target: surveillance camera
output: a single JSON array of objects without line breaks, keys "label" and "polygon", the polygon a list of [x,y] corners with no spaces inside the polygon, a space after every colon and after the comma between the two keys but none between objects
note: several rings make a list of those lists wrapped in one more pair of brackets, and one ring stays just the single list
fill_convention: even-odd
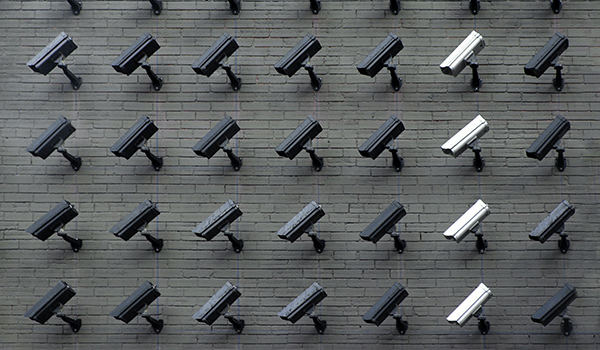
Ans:
[{"label": "surveillance camera", "polygon": [[470,231],[477,229],[477,227],[490,213],[489,206],[480,199],[472,206],[457,220],[443,233],[444,237],[450,240],[454,240],[458,243],[464,239]]},{"label": "surveillance camera", "polygon": [[565,118],[560,115],[559,114],[526,151],[527,157],[542,160],[553,148],[557,150],[558,154],[558,158],[555,163],[559,171],[564,171],[566,164],[564,156],[564,149],[559,144],[561,139],[570,129],[570,122]]},{"label": "surveillance camera", "polygon": [[577,298],[576,288],[567,283],[563,287],[538,310],[531,316],[532,322],[541,323],[544,327],[548,324],[557,316],[561,315],[563,321],[561,325],[561,329],[564,335],[568,336],[572,330],[572,324],[570,323],[570,319],[566,314],[566,308]]},{"label": "surveillance camera", "polygon": [[24,317],[27,317],[41,324],[43,324],[54,315],[60,318],[69,324],[73,332],[76,333],[80,330],[82,323],[81,319],[74,319],[67,316],[62,312],[62,308],[76,293],[68,284],[60,280],[54,287],[31,308],[25,313]]},{"label": "surveillance camera", "polygon": [[395,313],[399,304],[408,296],[408,293],[404,287],[396,281],[375,304],[363,317],[363,320],[368,323],[372,323],[378,326],[391,314],[396,320],[397,329],[400,334],[405,334],[408,323],[406,321],[402,321],[399,314]]},{"label": "surveillance camera", "polygon": [[454,51],[440,64],[440,68],[444,74],[451,75],[455,77],[468,65],[472,68],[473,77],[471,81],[471,85],[474,91],[479,91],[482,83],[477,71],[478,65],[473,60],[481,51],[486,46],[482,36],[475,31],[472,31]]},{"label": "surveillance camera", "polygon": [[293,218],[280,229],[276,234],[282,239],[287,240],[293,243],[295,241],[306,231],[313,241],[314,247],[319,254],[323,251],[325,245],[325,241],[318,238],[315,232],[311,232],[313,225],[326,214],[321,207],[314,201],[312,201]]},{"label": "surveillance camera", "polygon": [[236,15],[239,14],[239,13],[241,9],[241,0],[228,0],[230,6],[230,10],[232,14]]},{"label": "surveillance camera", "polygon": [[242,159],[234,155],[232,149],[227,146],[228,141],[234,137],[240,129],[235,120],[229,116],[225,116],[222,120],[205,135],[192,149],[196,154],[210,159],[220,148],[224,150],[230,159],[232,166],[235,171],[239,171],[242,165]]},{"label": "surveillance camera", "polygon": [[478,287],[447,317],[447,321],[452,324],[458,324],[461,328],[473,316],[477,316],[479,320],[479,329],[483,335],[489,331],[489,322],[485,321],[485,318],[478,314],[485,303],[492,297],[492,293],[490,289],[481,282]]},{"label": "surveillance camera", "polygon": [[236,332],[240,335],[245,325],[244,320],[236,319],[228,313],[230,307],[241,295],[237,288],[228,281],[224,286],[212,296],[208,302],[202,306],[203,307],[192,316],[199,322],[203,322],[210,326],[222,315],[228,319],[232,324]]},{"label": "surveillance camera", "polygon": [[277,314],[283,319],[289,321],[294,324],[305,315],[308,313],[313,320],[318,333],[321,334],[326,330],[326,321],[322,321],[314,312],[316,305],[322,301],[327,295],[323,288],[319,284],[315,282],[294,300]]},{"label": "surveillance camera", "polygon": [[55,150],[62,154],[70,163],[73,169],[77,171],[80,169],[82,162],[81,158],[69,154],[63,146],[64,141],[76,130],[71,124],[71,122],[61,115],[59,118],[52,123],[34,142],[27,147],[27,151],[33,155],[45,159]]},{"label": "surveillance camera", "polygon": [[156,15],[160,15],[162,11],[163,7],[163,2],[160,0],[149,0],[153,9],[153,13]]},{"label": "surveillance camera", "polygon": [[158,77],[151,69],[150,65],[147,63],[147,59],[153,55],[160,47],[156,40],[148,33],[144,33],[141,37],[136,40],[133,44],[111,63],[111,65],[117,72],[125,74],[129,76],[131,74],[140,66],[146,71],[152,82],[154,89],[157,91],[161,89],[163,83],[163,79]]},{"label": "surveillance camera", "polygon": [[62,201],[25,230],[43,242],[55,233],[62,237],[66,241],[71,244],[71,246],[74,252],[78,252],[82,246],[82,240],[68,236],[62,229],[69,222],[79,214],[72,204],[65,200]]},{"label": "surveillance camera", "polygon": [[228,231],[229,226],[238,218],[243,214],[234,201],[228,199],[228,201],[201,223],[191,231],[197,235],[209,241],[216,236],[219,232],[223,232],[227,236],[234,246],[234,250],[238,253],[243,249],[243,240],[235,238],[232,233]]},{"label": "surveillance camera", "polygon": [[[156,218],[160,213],[156,205],[149,200],[145,200],[110,229],[109,232],[122,239],[127,241],[138,232],[144,231],[149,222]],[[163,240],[155,238],[148,233],[144,233],[145,238],[150,242],[157,253],[161,251],[163,244]]]},{"label": "surveillance camera", "polygon": [[164,324],[163,320],[155,319],[145,312],[149,305],[161,295],[156,286],[151,283],[146,281],[118,306],[112,311],[109,315],[128,324],[134,318],[139,315],[146,319],[152,326],[155,333],[160,333]]},{"label": "surveillance camera", "polygon": [[82,9],[82,3],[81,1],[73,0],[67,0],[71,7],[71,9],[74,15],[79,15]]},{"label": "surveillance camera", "polygon": [[307,33],[305,37],[298,43],[282,58],[274,66],[277,72],[288,76],[289,77],[293,76],[301,67],[304,67],[308,72],[311,79],[311,83],[313,90],[318,91],[322,85],[322,81],[314,72],[314,68],[308,63],[310,58],[312,58],[321,48],[319,41],[314,36],[309,33]]},{"label": "surveillance camera", "polygon": [[375,245],[385,234],[390,233],[394,239],[396,247],[400,253],[403,251],[406,245],[405,241],[399,239],[399,234],[394,233],[396,223],[406,215],[406,211],[402,204],[397,201],[393,201],[391,205],[372,222],[360,233],[360,237],[364,240],[373,242]]},{"label": "surveillance camera", "polygon": [[406,129],[398,117],[392,115],[388,119],[372,136],[359,147],[359,153],[364,157],[368,157],[375,159],[387,148],[392,153],[394,169],[398,172],[403,168],[403,159],[398,154],[397,150],[393,145],[393,141]]},{"label": "surveillance camera", "polygon": [[62,31],[57,37],[32,59],[26,64],[34,71],[46,75],[52,71],[57,65],[69,79],[74,90],[78,90],[81,86],[82,80],[69,70],[63,60],[71,54],[78,47],[69,36]]},{"label": "surveillance camera", "polygon": [[564,200],[529,234],[529,238],[543,243],[551,237],[555,232],[560,232],[561,238],[559,242],[559,247],[563,253],[566,253],[569,247],[570,243],[567,239],[567,235],[564,231],[564,224],[575,212],[575,207],[565,200]]},{"label": "surveillance camera", "polygon": [[390,0],[390,9],[393,14],[396,15],[398,14],[401,8],[401,1],[399,0]]},{"label": "surveillance camera", "polygon": [[562,9],[562,1],[560,0],[550,0],[551,7],[552,11],[556,14],[559,14],[561,9]]},{"label": "surveillance camera", "polygon": [[552,65],[556,71],[556,76],[553,80],[553,85],[557,91],[561,91],[564,85],[564,79],[562,78],[561,71],[563,66],[557,63],[559,57],[568,47],[569,43],[568,38],[562,34],[557,32],[542,48],[539,52],[537,52],[529,62],[525,65],[524,70],[526,75],[534,76],[538,78]]},{"label": "surveillance camera", "polygon": [[129,159],[139,149],[150,159],[155,170],[160,170],[163,164],[162,157],[158,157],[153,154],[145,144],[158,130],[158,129],[150,119],[146,116],[142,116],[136,122],[109,150],[117,156]]},{"label": "surveillance camera", "polygon": [[234,91],[238,91],[241,86],[241,78],[236,77],[231,68],[226,62],[228,57],[230,57],[239,47],[235,39],[226,33],[224,33],[218,40],[193,63],[192,68],[196,73],[210,77],[219,67],[223,68],[231,81],[231,85]]},{"label": "surveillance camera", "polygon": [[310,145],[311,141],[323,130],[318,121],[311,116],[309,116],[277,147],[275,150],[280,156],[292,159],[304,148],[310,155],[313,165],[314,171],[320,171],[323,166],[323,158],[317,156],[315,150]]},{"label": "surveillance camera", "polygon": [[489,131],[489,126],[486,120],[479,115],[464,127],[440,147],[445,154],[450,154],[455,158],[464,152],[467,148],[471,148],[475,154],[474,166],[478,172],[481,172],[485,164],[484,159],[480,156],[481,148],[476,143],[476,141]]},{"label": "surveillance camera", "polygon": [[366,58],[361,61],[357,68],[360,73],[371,77],[372,79],[384,66],[390,71],[392,86],[395,91],[399,91],[402,84],[402,79],[399,78],[396,73],[396,66],[392,64],[392,59],[403,49],[403,45],[399,37],[392,33],[390,33]]}]

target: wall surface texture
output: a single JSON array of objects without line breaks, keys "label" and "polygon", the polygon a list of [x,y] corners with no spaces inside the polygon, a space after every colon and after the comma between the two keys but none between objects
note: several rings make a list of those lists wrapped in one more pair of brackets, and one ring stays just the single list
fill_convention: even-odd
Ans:
[{"label": "wall surface texture", "polygon": [[[153,15],[149,1],[83,0],[83,12],[75,17],[66,1],[0,1],[0,264],[0,348],[5,349],[423,349],[597,349],[600,342],[599,264],[600,107],[600,1],[563,0],[563,10],[555,16],[546,0],[482,0],[480,13],[473,17],[466,1],[403,0],[400,14],[393,16],[386,0],[323,0],[319,15],[312,15],[308,1],[243,1],[240,15],[231,15],[227,1],[165,0],[162,15]],[[160,129],[148,143],[151,150],[164,158],[164,167],[156,172],[140,151],[129,160],[115,157],[108,149],[141,115],[148,115]],[[64,61],[84,82],[77,92],[58,68],[46,76],[32,72],[25,64],[63,30],[79,47]],[[223,69],[208,77],[195,74],[190,65],[224,32],[236,38],[240,47],[228,62],[242,80],[241,90],[233,93]],[[65,143],[66,149],[84,160],[78,173],[56,152],[45,160],[30,155],[25,148],[61,114],[78,129]],[[148,61],[165,83],[156,93],[142,68],[129,76],[115,72],[109,63],[146,31],[162,46]],[[474,28],[485,38],[486,47],[477,58],[483,86],[477,94],[470,89],[471,70],[467,67],[457,78],[442,74],[438,66]],[[163,294],[147,310],[165,321],[163,332],[156,336],[140,316],[127,325],[107,315],[147,279]],[[66,315],[82,318],[83,326],[77,335],[56,316],[43,325],[22,316],[61,279],[71,285],[78,294],[63,308]],[[393,92],[386,69],[373,78],[359,74],[355,66],[391,32],[399,35],[405,47],[393,60],[404,83],[399,92]],[[56,234],[43,243],[24,230],[64,198],[80,213],[64,230],[84,242],[77,254]],[[324,85],[315,93],[303,68],[293,78],[278,74],[272,66],[308,32],[316,36],[324,48],[310,61]],[[209,160],[195,155],[191,148],[227,114],[236,120],[242,129],[229,144],[244,161],[241,170],[235,173],[222,150]],[[316,117],[324,129],[312,144],[325,162],[322,172],[315,172],[305,151],[292,160],[278,156],[273,149],[309,115]],[[553,68],[537,79],[524,74],[523,67],[557,30],[569,37],[569,47],[560,58],[566,83],[561,93],[552,88]],[[140,234],[125,242],[107,231],[146,198],[156,203],[162,214],[148,226],[148,232],[166,241],[158,255]],[[243,333],[238,336],[223,317],[210,326],[193,320],[193,314],[228,280],[243,293],[230,311],[247,322]],[[397,115],[407,128],[395,141],[406,167],[398,174],[387,151],[375,160],[361,157],[357,149],[391,115]],[[480,113],[491,129],[480,141],[486,168],[476,173],[470,149],[456,159],[441,152],[440,145]],[[563,173],[554,168],[555,151],[541,161],[525,157],[525,150],[559,113],[570,121],[571,129],[562,140],[568,165]],[[230,198],[244,213],[230,228],[246,245],[238,256],[222,234],[207,242],[190,231]],[[292,244],[277,237],[277,231],[313,199],[327,213],[314,228],[327,243],[323,254],[316,253],[307,234]],[[492,210],[481,228],[489,245],[485,254],[478,254],[472,233],[457,245],[441,234],[480,197]],[[291,325],[276,314],[315,281],[329,294],[315,311],[329,324],[324,334],[319,336],[308,316]],[[398,308],[409,325],[406,335],[399,335],[390,316],[379,328],[361,318],[394,282],[400,282],[410,294]],[[575,328],[568,338],[560,333],[560,316],[544,328],[529,317],[567,282],[577,288],[578,297],[567,310]],[[494,292],[482,311],[492,325],[488,335],[481,335],[473,318],[462,328],[444,319],[482,281]],[[408,212],[396,227],[408,245],[401,255],[388,234],[376,244],[361,240],[358,234],[396,199]],[[557,233],[542,245],[527,236],[565,198],[577,208],[565,227],[572,245],[566,255],[559,252]]]}]

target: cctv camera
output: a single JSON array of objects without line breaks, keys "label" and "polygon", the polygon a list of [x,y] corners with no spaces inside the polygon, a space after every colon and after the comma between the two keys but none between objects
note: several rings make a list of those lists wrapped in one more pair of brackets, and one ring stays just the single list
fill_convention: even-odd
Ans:
[{"label": "cctv camera", "polygon": [[55,315],[70,325],[73,332],[76,333],[80,330],[82,323],[81,319],[74,319],[67,316],[62,312],[62,308],[76,293],[68,284],[60,280],[54,287],[31,308],[25,313],[24,317],[27,317],[43,325],[50,318]]},{"label": "cctv camera", "polygon": [[324,290],[319,284],[315,282],[294,300],[277,314],[283,319],[289,321],[294,324],[305,315],[308,314],[314,323],[318,333],[321,334],[326,330],[326,321],[320,320],[318,316],[315,314],[314,310],[317,304],[321,302],[327,295]]},{"label": "cctv camera", "polygon": [[373,306],[363,317],[363,320],[368,323],[372,323],[378,326],[391,314],[396,320],[396,325],[397,329],[400,334],[405,334],[407,328],[408,322],[400,320],[402,315],[395,313],[399,304],[408,296],[408,292],[400,283],[396,282],[392,286]]},{"label": "cctv camera", "polygon": [[224,33],[218,40],[193,63],[192,68],[197,74],[201,74],[209,77],[220,67],[224,69],[231,82],[231,85],[234,91],[238,91],[241,86],[241,78],[236,77],[231,68],[227,63],[227,58],[231,56],[239,47],[235,39],[226,33]]},{"label": "cctv camera", "polygon": [[561,329],[564,335],[567,336],[571,333],[573,327],[570,321],[570,317],[566,316],[566,308],[577,298],[576,288],[567,283],[563,287],[538,310],[531,316],[532,322],[541,323],[544,327],[551,322],[555,317],[560,315],[563,319],[561,325]]},{"label": "cctv camera", "polygon": [[326,214],[321,207],[315,201],[311,201],[308,205],[278,231],[277,234],[280,238],[293,242],[297,240],[305,231],[311,238],[316,251],[321,254],[325,246],[325,241],[318,238],[316,233],[312,232],[313,225]]},{"label": "cctv camera", "polygon": [[203,322],[210,326],[222,315],[230,321],[235,329],[236,333],[240,334],[243,330],[245,324],[244,320],[234,318],[233,316],[228,313],[230,307],[241,295],[237,288],[228,281],[224,286],[212,296],[208,302],[202,306],[203,307],[192,316],[199,322]]},{"label": "cctv camera", "polygon": [[242,159],[233,154],[232,148],[227,146],[228,141],[234,137],[240,129],[235,120],[234,120],[229,116],[225,116],[222,120],[205,135],[192,149],[196,154],[210,159],[220,148],[224,150],[228,156],[235,171],[239,171],[242,165]]},{"label": "cctv camera", "polygon": [[479,329],[482,334],[486,334],[489,330],[490,326],[489,322],[485,321],[485,317],[480,315],[481,309],[486,302],[492,297],[492,293],[490,289],[481,282],[478,287],[447,317],[447,321],[452,324],[458,324],[461,328],[473,316],[477,316],[479,320]]},{"label": "cctv camera", "polygon": [[399,37],[392,33],[391,33],[356,67],[361,74],[369,76],[373,78],[384,66],[390,71],[391,77],[391,83],[394,90],[398,92],[402,84],[402,79],[399,78],[396,73],[396,66],[392,64],[392,59],[403,49],[403,45]]},{"label": "cctv camera", "polygon": [[79,170],[82,164],[81,158],[69,154],[63,146],[64,141],[76,130],[71,124],[71,122],[61,115],[60,117],[52,123],[34,142],[27,147],[27,151],[33,155],[45,159],[55,150],[62,154],[70,163],[75,172]]},{"label": "cctv camera", "polygon": [[314,171],[320,171],[324,165],[323,158],[316,155],[316,151],[310,145],[311,141],[323,130],[318,121],[311,116],[309,116],[277,147],[275,150],[280,156],[292,159],[304,148],[310,155],[313,165]]},{"label": "cctv camera", "polygon": [[557,63],[559,57],[568,47],[569,43],[568,38],[562,34],[557,32],[525,66],[524,69],[526,75],[534,76],[538,78],[552,65],[556,71],[556,76],[553,80],[553,85],[557,91],[561,91],[564,86],[564,79],[562,78],[561,71],[563,66]]},{"label": "cctv camera", "polygon": [[401,8],[401,1],[399,0],[390,0],[390,9],[393,14],[396,15],[398,14]]},{"label": "cctv camera", "polygon": [[82,9],[82,3],[81,1],[73,0],[67,0],[71,7],[71,9],[74,15],[79,15]]},{"label": "cctv camera", "polygon": [[128,159],[139,149],[150,159],[155,170],[160,170],[163,164],[162,157],[155,156],[146,145],[147,140],[159,130],[147,116],[142,116],[109,150],[117,156]]},{"label": "cctv camera", "polygon": [[480,199],[472,206],[457,220],[444,232],[444,237],[450,240],[454,240],[458,243],[464,239],[468,234],[470,232],[474,232],[477,237],[477,243],[476,245],[481,254],[483,253],[487,247],[487,241],[483,240],[481,232],[476,232],[478,229],[481,223],[490,213],[489,207]]},{"label": "cctv camera", "polygon": [[475,155],[474,165],[477,171],[481,172],[485,164],[484,159],[480,156],[481,149],[476,141],[489,131],[489,126],[486,120],[479,115],[464,127],[440,147],[445,154],[450,154],[455,158],[464,152],[467,148],[471,148]]},{"label": "cctv camera", "polygon": [[482,36],[475,31],[472,31],[468,37],[444,60],[440,66],[441,69],[444,74],[451,75],[455,77],[468,65],[472,68],[473,77],[471,81],[471,85],[474,91],[479,91],[482,84],[482,82],[477,72],[478,64],[473,61],[475,58],[485,46],[485,43]]},{"label": "cctv camera", "polygon": [[160,333],[164,324],[163,320],[155,319],[148,314],[146,310],[151,303],[161,295],[156,286],[151,283],[146,281],[125,300],[110,313],[109,316],[113,316],[115,319],[123,321],[127,324],[137,316],[140,315],[150,323],[155,333]]},{"label": "cctv camera", "polygon": [[276,71],[289,77],[293,76],[302,66],[308,71],[311,81],[311,85],[314,91],[319,91],[322,85],[322,79],[318,78],[313,68],[309,63],[309,59],[313,57],[321,48],[319,41],[314,36],[309,33],[307,33],[305,37],[298,43],[282,58],[274,65]]},{"label": "cctv camera", "polygon": [[111,66],[118,72],[128,75],[132,74],[140,65],[144,69],[150,78],[153,86],[156,91],[160,90],[163,84],[163,79],[158,77],[151,69],[150,65],[147,63],[147,59],[153,55],[160,47],[156,40],[148,33],[144,33],[141,37],[136,40],[133,44],[111,63]]},{"label": "cctv camera", "polygon": [[[110,229],[109,232],[122,239],[127,241],[138,232],[144,231],[150,221],[157,217],[160,213],[156,205],[149,200],[145,200]],[[154,237],[147,233],[143,233],[144,237],[152,244],[155,252],[160,252],[163,246],[163,240]]]},{"label": "cctv camera", "polygon": [[72,204],[65,200],[62,201],[25,230],[30,233],[35,237],[43,241],[47,240],[52,234],[56,233],[71,245],[72,250],[78,253],[82,246],[82,240],[80,239],[70,237],[64,232],[63,227],[79,214]]},{"label": "cctv camera", "polygon": [[63,60],[71,54],[78,47],[69,36],[62,31],[57,37],[32,59],[26,64],[34,71],[46,75],[52,71],[57,65],[69,79],[74,90],[78,90],[81,86],[82,80],[69,70]]},{"label": "cctv camera", "polygon": [[570,122],[565,118],[560,115],[559,114],[526,151],[527,157],[541,160],[549,153],[551,149],[556,149],[558,153],[558,157],[555,164],[559,171],[563,171],[566,167],[566,161],[564,157],[564,148],[560,146],[560,140],[570,129]]},{"label": "cctv camera", "polygon": [[394,140],[405,130],[403,123],[395,116],[390,116],[386,122],[365,142],[359,147],[359,153],[364,157],[370,157],[375,160],[386,148],[391,152],[393,160],[393,167],[397,172],[401,171],[404,161],[398,154],[398,150],[393,145]]},{"label": "cctv camera", "polygon": [[243,240],[237,238],[233,236],[233,233],[228,231],[229,226],[238,218],[243,214],[234,201],[228,199],[228,201],[201,223],[191,231],[197,235],[209,241],[213,238],[220,232],[224,232],[224,233],[232,243],[234,249],[238,254],[243,248]]},{"label": "cctv camera", "polygon": [[156,15],[160,15],[162,11],[163,7],[163,2],[160,0],[149,0],[153,9],[153,13]]},{"label": "cctv camera", "polygon": [[404,240],[400,240],[399,235],[395,233],[395,224],[406,215],[406,211],[402,204],[397,201],[393,201],[391,205],[372,222],[360,233],[360,237],[365,240],[373,242],[375,245],[385,234],[390,233],[394,240],[395,246],[399,253],[402,253],[406,246],[406,242]]},{"label": "cctv camera", "polygon": [[564,224],[575,212],[575,207],[565,200],[563,200],[529,235],[529,239],[540,241],[538,242],[543,243],[548,239],[556,232],[560,232],[561,238],[559,242],[559,247],[562,252],[566,253],[571,243],[567,239],[567,235],[564,231]]}]

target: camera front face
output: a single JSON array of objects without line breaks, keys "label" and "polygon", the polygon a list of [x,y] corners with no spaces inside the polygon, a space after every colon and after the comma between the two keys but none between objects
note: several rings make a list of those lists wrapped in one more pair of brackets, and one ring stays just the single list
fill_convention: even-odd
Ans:
[{"label": "camera front face", "polygon": [[303,149],[304,145],[313,139],[323,130],[318,121],[311,116],[309,116],[274,150],[281,156],[292,159]]},{"label": "camera front face", "polygon": [[221,147],[223,143],[233,138],[240,129],[235,120],[229,116],[225,116],[222,120],[205,135],[192,149],[196,154],[210,159]]},{"label": "camera front face", "polygon": [[38,138],[27,147],[27,151],[36,156],[46,159],[57,148],[60,143],[65,141],[76,129],[72,126],[70,121],[60,115],[59,118],[52,123]]},{"label": "camera front face", "polygon": [[369,76],[372,78],[385,66],[386,62],[390,60],[398,54],[403,49],[403,45],[399,37],[392,33],[390,33],[366,58],[362,60],[357,67],[358,70],[361,74]]},{"label": "camera front face", "polygon": [[144,33],[141,37],[136,40],[133,44],[111,63],[111,66],[118,72],[129,75],[135,71],[142,63],[141,61],[150,57],[161,47],[149,33]]},{"label": "camera front face", "polygon": [[235,39],[226,33],[224,33],[221,37],[192,64],[192,68],[196,73],[210,77],[220,66],[222,61],[232,55],[239,47]]},{"label": "camera front face", "polygon": [[76,295],[75,291],[66,283],[62,281],[60,281],[23,316],[31,318],[30,319],[43,324],[54,315],[54,311],[59,307],[67,303],[72,297]]},{"label": "camera front face", "polygon": [[319,41],[311,34],[307,33],[305,37],[299,42],[281,59],[274,66],[277,72],[281,74],[288,75],[288,78],[292,76],[302,67],[303,63],[315,55],[321,48]]},{"label": "camera front face", "polygon": [[34,71],[46,75],[52,71],[57,66],[59,59],[68,57],[77,47],[70,37],[62,31],[57,37],[32,59],[26,64]]}]

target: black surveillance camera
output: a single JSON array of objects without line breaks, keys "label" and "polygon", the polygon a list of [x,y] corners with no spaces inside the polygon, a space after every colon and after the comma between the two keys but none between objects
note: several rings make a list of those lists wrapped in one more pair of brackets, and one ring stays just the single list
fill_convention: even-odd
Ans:
[{"label": "black surveillance camera", "polygon": [[396,15],[398,14],[401,8],[401,1],[399,0],[390,0],[390,9],[393,14]]},{"label": "black surveillance camera", "polygon": [[474,15],[478,14],[478,13],[480,9],[480,0],[469,0],[469,8],[472,14]]},{"label": "black surveillance camera", "polygon": [[326,214],[321,207],[314,201],[312,201],[278,231],[277,234],[280,238],[292,242],[296,241],[302,234],[307,233],[312,240],[315,249],[317,253],[321,253],[325,246],[325,241],[317,237],[316,233],[312,231],[313,225]]},{"label": "black surveillance camera", "polygon": [[241,0],[228,0],[230,6],[230,10],[232,14],[236,15],[239,14],[239,13],[241,9]]},{"label": "black surveillance camera", "polygon": [[218,233],[223,232],[231,242],[236,253],[240,253],[243,248],[243,240],[234,237],[232,232],[229,231],[229,226],[243,214],[235,202],[228,200],[228,201],[201,223],[191,231],[197,235],[209,241],[215,237]]},{"label": "black surveillance camera", "polygon": [[393,63],[392,60],[404,47],[399,37],[392,33],[389,33],[387,37],[364,59],[361,62],[357,67],[358,70],[361,74],[369,76],[372,78],[385,66],[389,71],[391,76],[391,84],[395,92],[399,90],[402,84],[402,79],[397,76],[396,67]]},{"label": "black surveillance camera", "polygon": [[69,36],[62,31],[57,37],[32,59],[26,64],[34,71],[46,75],[52,71],[57,66],[62,69],[64,74],[68,77],[74,90],[78,90],[81,86],[82,80],[69,70],[63,60],[71,54],[78,47]]},{"label": "black surveillance camera", "polygon": [[575,213],[575,207],[565,200],[564,200],[529,234],[529,238],[543,243],[549,239],[553,234],[558,232],[560,234],[559,247],[562,253],[566,253],[568,251],[570,244],[569,240],[567,239],[568,235],[564,231],[565,222]]},{"label": "black surveillance camera", "polygon": [[567,283],[563,287],[538,310],[531,316],[532,322],[541,323],[544,327],[548,324],[557,316],[561,316],[563,320],[561,323],[561,330],[565,336],[569,336],[573,328],[572,324],[570,321],[570,317],[566,315],[566,308],[577,298],[576,288]]},{"label": "black surveillance camera", "polygon": [[205,135],[192,149],[196,154],[210,159],[219,149],[223,149],[229,158],[232,166],[235,171],[239,171],[242,165],[242,159],[233,154],[233,150],[227,144],[240,129],[235,120],[229,116],[225,116],[222,120]]},{"label": "black surveillance camera", "polygon": [[401,121],[395,116],[390,116],[386,122],[358,148],[360,154],[364,157],[368,157],[375,159],[382,153],[384,149],[388,149],[391,152],[393,160],[393,166],[396,172],[400,172],[404,164],[403,159],[398,154],[398,150],[393,146],[394,140],[406,129]]},{"label": "black surveillance camera", "polygon": [[364,240],[370,241],[376,244],[385,234],[389,233],[394,239],[394,244],[399,253],[402,253],[406,247],[406,242],[400,239],[399,234],[395,232],[395,225],[406,215],[406,211],[402,204],[397,201],[393,201],[391,205],[387,208],[372,222],[360,233],[360,237]]},{"label": "black surveillance camera", "polygon": [[63,116],[59,116],[36,140],[27,147],[27,151],[33,155],[45,159],[55,150],[62,154],[70,163],[75,172],[79,170],[82,164],[81,158],[74,156],[67,152],[63,145],[64,141],[76,130],[72,125],[70,121]]},{"label": "black surveillance camera", "polygon": [[323,130],[318,121],[311,116],[309,116],[277,147],[275,150],[280,156],[292,159],[304,148],[310,155],[313,164],[313,168],[316,172],[321,171],[324,164],[322,157],[318,157],[315,150],[310,145],[312,140]]},{"label": "black surveillance camera", "polygon": [[321,48],[319,41],[311,34],[307,33],[305,37],[299,42],[276,63],[274,67],[278,73],[286,75],[289,77],[293,76],[302,66],[308,71],[311,81],[311,85],[314,91],[319,91],[322,85],[322,79],[317,77],[313,67],[309,63],[309,59],[313,57]]},{"label": "black surveillance camera", "polygon": [[241,78],[236,77],[231,68],[227,63],[227,58],[231,56],[239,47],[235,39],[226,33],[224,33],[219,39],[192,64],[192,68],[196,73],[209,77],[220,67],[224,69],[230,80],[233,91],[238,91],[241,86]]},{"label": "black surveillance camera", "polygon": [[60,318],[64,321],[69,324],[73,332],[76,333],[80,330],[82,323],[81,319],[74,319],[67,316],[62,312],[62,308],[76,293],[68,284],[60,280],[54,287],[31,308],[23,315],[43,325],[46,322],[54,315]]},{"label": "black surveillance camera", "polygon": [[[127,241],[138,232],[143,232],[146,228],[149,222],[156,218],[160,213],[156,205],[149,200],[145,200],[110,229],[109,232],[122,239]],[[163,245],[163,240],[154,237],[148,233],[141,233],[152,245],[155,252],[161,252]]]},{"label": "black surveillance camera", "polygon": [[147,140],[155,134],[159,130],[148,116],[143,116],[136,121],[136,122],[109,150],[117,156],[129,159],[139,149],[150,159],[155,170],[160,170],[163,164],[162,156],[161,158],[153,154],[146,145]]},{"label": "black surveillance camera", "polygon": [[527,157],[542,160],[549,153],[551,149],[555,149],[558,153],[558,157],[554,163],[559,171],[563,171],[566,167],[566,160],[564,157],[564,148],[560,146],[560,140],[570,129],[570,122],[565,118],[560,115],[559,114],[526,151]]},{"label": "black surveillance camera", "polygon": [[153,329],[156,334],[160,333],[164,325],[164,321],[159,319],[152,318],[146,311],[147,307],[156,299],[161,295],[156,286],[151,283],[146,281],[124,301],[112,311],[109,315],[114,317],[116,319],[128,323],[140,314],[144,318],[151,324]]},{"label": "black surveillance camera", "polygon": [[160,0],[149,0],[153,9],[153,13],[158,16],[159,15],[161,14],[163,7],[163,2]]},{"label": "black surveillance camera", "polygon": [[72,250],[78,253],[82,246],[82,240],[80,239],[70,237],[64,232],[63,227],[79,214],[72,204],[65,200],[62,200],[59,204],[54,207],[48,212],[26,229],[26,231],[42,241],[46,240],[55,233],[56,233],[71,245]]},{"label": "black surveillance camera", "polygon": [[305,315],[308,315],[313,321],[316,329],[319,334],[324,333],[327,325],[326,321],[320,319],[318,315],[316,315],[315,310],[316,305],[322,301],[327,295],[323,288],[319,284],[315,282],[294,300],[277,314],[283,319],[289,321],[294,324]]},{"label": "black surveillance camera", "polygon": [[562,9],[562,1],[560,0],[550,0],[550,3],[552,11],[556,14],[559,14],[561,9]]},{"label": "black surveillance camera", "polygon": [[396,281],[362,318],[365,322],[374,324],[378,326],[390,315],[392,315],[396,321],[396,328],[400,334],[405,334],[408,324],[407,320],[402,322],[401,315],[396,312],[398,306],[408,295],[408,293],[404,287]]},{"label": "black surveillance camera", "polygon": [[196,312],[192,317],[199,322],[203,322],[211,326],[222,314],[232,325],[237,334],[241,334],[244,328],[245,324],[244,320],[234,318],[228,311],[231,306],[241,295],[237,287],[228,282],[224,286],[212,296],[208,302],[202,306],[200,310]]},{"label": "black surveillance camera", "polygon": [[82,3],[81,1],[73,0],[67,0],[71,7],[71,9],[74,15],[79,15],[82,9]]},{"label": "black surveillance camera", "polygon": [[558,64],[558,57],[568,48],[569,44],[568,38],[560,33],[556,33],[542,48],[539,52],[537,52],[529,62],[525,65],[524,70],[526,75],[534,76],[538,78],[551,66],[555,67],[556,75],[553,81],[553,85],[557,91],[561,91],[564,86],[564,80],[561,75],[562,65]]},{"label": "black surveillance camera", "polygon": [[136,40],[133,44],[111,63],[111,65],[117,72],[125,74],[129,76],[131,74],[140,66],[144,69],[150,78],[153,86],[156,91],[160,90],[163,84],[163,79],[158,77],[151,69],[150,65],[147,63],[147,59],[153,55],[160,47],[156,40],[148,33],[144,33],[141,37]]}]

